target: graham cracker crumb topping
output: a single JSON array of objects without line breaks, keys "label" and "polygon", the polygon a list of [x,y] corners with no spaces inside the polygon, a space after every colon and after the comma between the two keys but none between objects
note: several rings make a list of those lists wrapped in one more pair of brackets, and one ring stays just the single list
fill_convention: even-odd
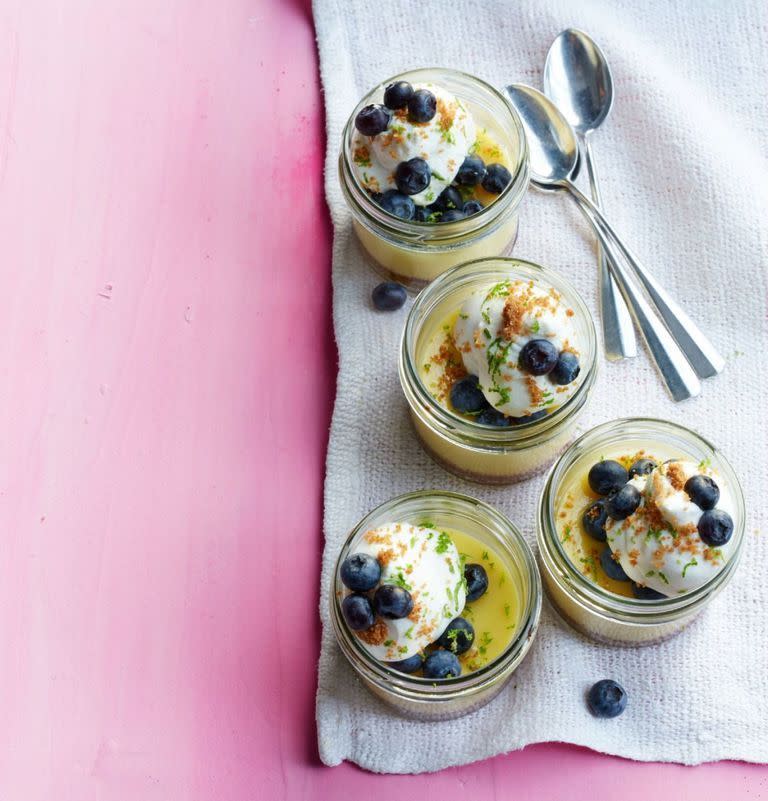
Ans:
[{"label": "graham cracker crumb topping", "polygon": [[502,313],[502,319],[501,334],[505,339],[510,340],[521,333],[523,328],[523,319],[526,312],[526,304],[523,299],[511,293],[507,298],[504,305]]},{"label": "graham cracker crumb topping", "polygon": [[381,544],[390,545],[392,542],[391,534],[387,533],[383,533],[373,529],[366,532],[363,537],[366,542],[373,544]]},{"label": "graham cracker crumb topping", "polygon": [[447,398],[454,383],[467,375],[461,355],[455,344],[452,334],[448,333],[437,354],[431,360],[442,367],[442,373],[437,381],[438,399],[443,401]]},{"label": "graham cracker crumb topping", "polygon": [[455,103],[447,102],[443,99],[437,99],[437,113],[439,117],[439,126],[442,132],[446,132],[452,127],[457,111],[457,107]]},{"label": "graham cracker crumb topping", "polygon": [[377,618],[373,625],[367,630],[356,632],[357,636],[364,642],[371,645],[382,645],[387,638],[388,634],[387,625],[383,619]]},{"label": "graham cracker crumb topping", "polygon": [[678,463],[672,462],[674,463],[669,464],[666,471],[667,476],[673,488],[678,491],[683,490],[686,479],[684,471]]},{"label": "graham cracker crumb topping", "polygon": [[536,406],[540,404],[543,399],[543,392],[532,375],[526,375],[525,378],[526,386],[529,393],[532,405]]}]

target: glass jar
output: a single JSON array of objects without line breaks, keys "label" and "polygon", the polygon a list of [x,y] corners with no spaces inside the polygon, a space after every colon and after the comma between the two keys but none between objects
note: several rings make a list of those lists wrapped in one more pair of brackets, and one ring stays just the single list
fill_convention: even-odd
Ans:
[{"label": "glass jar", "polygon": [[[530,649],[538,626],[541,606],[541,584],[532,551],[517,528],[504,516],[485,503],[457,493],[425,490],[398,496],[380,505],[362,519],[350,532],[337,560],[330,599],[331,624],[342,651],[356,673],[371,692],[403,715],[422,720],[441,720],[459,717],[486,704],[499,693]],[[502,561],[519,593],[520,620],[509,644],[497,658],[474,672],[440,681],[404,674],[373,658],[346,626],[341,609],[344,588],[339,575],[340,566],[368,530],[395,521],[419,525],[427,517],[433,527],[454,529],[478,540]]]},{"label": "glass jar", "polygon": [[[597,373],[597,341],[591,314],[572,286],[552,270],[523,260],[499,257],[479,260],[461,265],[440,276],[416,298],[408,316],[400,347],[399,376],[417,435],[426,451],[447,470],[464,478],[486,484],[506,484],[525,479],[545,469],[569,443],[574,435],[575,424],[591,393]],[[563,404],[544,417],[530,422],[504,428],[481,425],[456,414],[438,403],[421,380],[418,368],[422,362],[421,353],[449,314],[459,308],[466,297],[473,291],[506,279],[522,279],[554,287],[573,309],[581,347],[581,370],[578,389]]]},{"label": "glass jar", "polygon": [[[510,250],[516,238],[518,225],[517,211],[528,185],[529,174],[528,149],[522,125],[515,111],[502,94],[484,81],[459,71],[436,68],[409,71],[388,79],[365,96],[353,111],[344,129],[339,162],[339,174],[342,190],[353,216],[353,227],[364,253],[378,272],[417,291],[447,269],[467,260],[500,255]],[[478,213],[459,221],[439,224],[401,220],[386,212],[374,202],[357,179],[353,167],[351,144],[356,114],[367,104],[383,102],[383,90],[388,84],[400,80],[416,83],[434,83],[455,95],[472,114],[478,129],[485,128],[510,157],[511,182],[495,200]]]},{"label": "glass jar", "polygon": [[[568,624],[591,639],[614,645],[637,646],[657,643],[678,633],[694,619],[729,581],[738,563],[743,541],[745,522],[744,498],[736,475],[724,456],[709,442],[693,431],[668,421],[646,418],[626,418],[599,425],[576,440],[553,467],[547,478],[539,501],[537,527],[538,554],[544,587],[550,602]],[[592,464],[603,456],[615,457],[618,445],[624,453],[641,450],[670,458],[688,458],[697,462],[707,460],[731,490],[736,508],[731,555],[721,570],[702,586],[683,595],[655,600],[642,600],[609,592],[588,579],[572,563],[558,537],[556,523],[561,489],[571,483],[572,477],[585,476]]]}]

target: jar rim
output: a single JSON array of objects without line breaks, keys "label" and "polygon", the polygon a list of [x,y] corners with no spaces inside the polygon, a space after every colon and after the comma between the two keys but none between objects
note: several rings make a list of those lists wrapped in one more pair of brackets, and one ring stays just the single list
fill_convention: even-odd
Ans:
[{"label": "jar rim", "polygon": [[[346,656],[356,670],[389,691],[414,700],[450,700],[468,691],[476,692],[495,681],[507,668],[525,655],[535,635],[539,621],[542,599],[541,581],[533,551],[515,524],[499,511],[485,502],[467,495],[450,491],[426,489],[398,495],[378,505],[364,516],[351,530],[344,542],[335,563],[330,596],[332,622],[336,636]],[[518,629],[504,650],[491,662],[468,674],[441,680],[438,685],[432,679],[413,676],[396,671],[372,656],[348,630],[344,623],[339,597],[340,583],[339,572],[340,566],[351,545],[373,520],[385,512],[395,512],[411,502],[427,501],[450,502],[457,509],[462,509],[468,514],[475,513],[482,525],[495,535],[495,548],[506,548],[508,554],[519,560],[528,580],[524,608],[521,614]]]},{"label": "jar rim", "polygon": [[[575,595],[572,600],[588,605],[591,612],[620,619],[624,622],[653,625],[689,612],[698,606],[702,605],[727,583],[739,563],[744,539],[746,509],[741,485],[731,465],[719,449],[696,431],[672,421],[649,417],[627,417],[604,422],[584,433],[571,444],[550,468],[543,485],[538,505],[537,538],[540,555],[558,568],[557,581],[564,575],[567,579],[567,590]],[[726,564],[702,585],[679,596],[656,599],[641,599],[619,595],[603,588],[582,574],[568,556],[556,533],[556,496],[562,479],[581,458],[596,447],[616,441],[621,434],[634,438],[645,435],[664,443],[664,435],[675,436],[702,450],[728,481],[738,512],[738,518],[734,523],[734,549]]]},{"label": "jar rim", "polygon": [[[540,444],[542,435],[547,433],[552,437],[559,433],[562,426],[583,408],[596,379],[598,369],[597,336],[592,316],[580,295],[573,286],[553,269],[519,258],[499,256],[465,262],[444,272],[419,293],[409,312],[401,339],[399,365],[400,382],[409,405],[416,414],[425,409],[429,416],[428,422],[447,438],[460,441],[462,446],[482,450],[501,448],[526,447],[534,441]],[[561,405],[540,419],[508,427],[492,427],[470,421],[450,411],[438,403],[421,380],[416,363],[415,347],[420,331],[434,309],[444,297],[463,284],[475,283],[480,278],[497,279],[503,274],[507,277],[531,279],[550,285],[563,294],[583,322],[587,337],[585,352],[589,358],[581,366],[581,380],[575,392]]]},{"label": "jar rim", "polygon": [[[389,235],[406,241],[413,246],[441,245],[459,243],[478,234],[504,218],[506,212],[517,208],[528,186],[529,170],[529,149],[523,125],[511,102],[495,87],[478,77],[462,71],[444,67],[423,67],[397,74],[380,82],[365,94],[352,111],[342,131],[342,142],[339,158],[339,173],[342,189],[348,202],[379,235]],[[417,82],[420,75],[423,80],[432,79],[430,73],[438,73],[458,81],[471,81],[508,112],[508,118],[502,121],[510,124],[517,138],[517,158],[510,183],[494,201],[477,213],[458,221],[439,224],[400,219],[386,212],[375,203],[358,181],[350,159],[350,146],[356,114],[370,102],[372,96],[391,82],[408,78]],[[499,120],[498,110],[494,117]]]}]

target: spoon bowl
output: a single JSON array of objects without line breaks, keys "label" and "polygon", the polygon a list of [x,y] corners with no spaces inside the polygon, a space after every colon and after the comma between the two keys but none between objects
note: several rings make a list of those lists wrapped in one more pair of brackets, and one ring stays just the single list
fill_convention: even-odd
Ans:
[{"label": "spoon bowl", "polygon": [[531,182],[541,189],[556,189],[552,184],[570,179],[575,172],[579,158],[578,144],[574,131],[568,121],[551,100],[535,89],[521,84],[513,84],[506,87],[506,92],[519,116],[524,128],[529,149],[530,171]]},{"label": "spoon bowl", "polygon": [[599,127],[608,115],[613,103],[613,80],[607,61],[597,44],[586,34],[576,29],[570,28],[561,32],[551,45],[545,64],[544,73],[545,92],[556,104],[578,135],[585,136]]}]

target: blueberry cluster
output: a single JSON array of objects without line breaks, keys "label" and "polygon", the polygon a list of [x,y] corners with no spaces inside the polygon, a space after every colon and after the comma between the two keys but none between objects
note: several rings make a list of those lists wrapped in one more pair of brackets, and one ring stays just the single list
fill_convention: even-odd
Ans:
[{"label": "blueberry cluster", "polygon": [[[381,567],[377,559],[367,554],[358,553],[350,556],[343,563],[340,570],[341,581],[353,592],[343,599],[342,610],[347,623],[352,630],[359,631],[366,630],[373,626],[377,615],[389,619],[400,619],[406,617],[412,612],[414,604],[411,594],[405,589],[396,585],[379,584],[381,576]],[[367,594],[375,589],[372,595]]]},{"label": "blueberry cluster", "polygon": [[[605,526],[609,517],[616,520],[624,520],[636,511],[641,501],[640,491],[627,482],[634,476],[649,474],[656,466],[651,460],[643,459],[635,462],[628,470],[616,460],[602,460],[591,467],[588,476],[588,482],[591,489],[603,498],[590,504],[582,515],[582,524],[585,531],[590,537],[604,543],[607,538]],[[626,582],[630,580],[621,566],[614,558],[611,548],[606,544],[600,555],[600,564],[607,576],[613,580]],[[666,596],[652,589],[633,583],[633,592],[636,597],[648,599],[659,599]]]},{"label": "blueberry cluster", "polygon": [[[511,174],[507,168],[497,163],[486,165],[479,156],[470,154],[465,158],[451,186],[447,187],[431,205],[419,206],[410,198],[430,187],[432,171],[426,159],[415,157],[397,164],[394,177],[397,188],[380,193],[371,193],[373,200],[388,213],[403,220],[432,223],[454,222],[478,213],[484,208],[477,199],[465,199],[459,187],[470,189],[479,185],[489,193],[500,195],[511,181]],[[387,85],[384,95],[384,104],[372,104],[364,107],[355,117],[355,126],[362,135],[373,137],[387,130],[396,112],[406,110],[409,121],[419,124],[429,123],[436,115],[437,103],[435,95],[427,89],[414,90],[412,85],[404,80]]]},{"label": "blueberry cluster", "polygon": [[[397,585],[381,584],[381,567],[377,559],[368,554],[356,553],[346,558],[340,567],[340,577],[345,586],[352,591],[342,602],[342,612],[348,627],[354,631],[366,631],[375,624],[377,618],[402,619],[410,615],[414,607],[413,599],[409,591]],[[418,653],[402,660],[386,663],[392,668],[400,672],[409,674],[421,670],[424,678],[437,679],[455,677],[461,675],[461,665],[457,657],[470,649],[476,637],[472,624],[463,617],[455,617],[448,625],[439,638],[422,653]],[[476,601],[488,589],[488,577],[483,565],[473,563],[465,565],[464,576],[466,583],[466,601]]]},{"label": "blueberry cluster", "polygon": [[551,341],[547,339],[539,338],[530,340],[525,344],[521,350],[519,358],[519,366],[521,370],[535,376],[549,375],[551,380],[558,385],[567,385],[576,379],[580,372],[580,365],[577,356],[569,351],[559,351]]},{"label": "blueberry cluster", "polygon": [[[491,406],[480,388],[478,376],[469,375],[453,383],[450,393],[451,404],[455,410],[461,413],[474,416],[477,423],[498,427],[506,427],[531,422],[543,417],[548,413],[544,408],[529,415],[518,417],[506,415]],[[552,381],[559,385],[565,385],[575,380],[579,376],[580,368],[578,359],[573,353],[566,351],[559,352],[550,341],[543,339],[537,339],[528,341],[521,351],[519,365],[522,370],[533,375],[549,374]]]},{"label": "blueberry cluster", "polygon": [[[657,466],[651,459],[638,459],[628,470],[616,460],[602,460],[591,467],[588,474],[588,482],[591,489],[602,498],[589,505],[582,515],[582,525],[586,533],[595,540],[605,542],[607,537],[605,528],[608,518],[619,521],[624,520],[634,513],[640,505],[642,497],[638,489],[628,482],[634,477],[648,475]],[[715,508],[720,496],[719,488],[714,480],[704,475],[694,475],[685,482],[684,490],[690,498],[703,512],[698,523],[698,532],[701,539],[707,546],[720,547],[729,541],[733,532],[733,521],[727,512]],[[610,546],[606,545],[600,555],[601,566],[608,577],[618,581],[631,581],[620,564],[614,560]],[[666,596],[652,589],[633,583],[633,591],[636,597],[644,599],[658,599]]]},{"label": "blueberry cluster", "polygon": [[425,89],[414,90],[411,84],[405,81],[398,81],[387,86],[384,95],[384,104],[371,104],[364,107],[357,115],[355,119],[355,126],[361,134],[372,137],[384,132],[388,127],[396,111],[407,110],[407,115],[410,122],[420,124],[428,123],[434,118],[437,108],[437,100],[433,93]]},{"label": "blueberry cluster", "polygon": [[698,523],[698,533],[703,542],[712,547],[721,547],[729,541],[733,533],[734,524],[730,515],[723,510],[715,508],[720,498],[719,488],[712,478],[704,475],[694,475],[685,482],[684,489],[693,503],[700,507],[703,511]]},{"label": "blueberry cluster", "polygon": [[[432,172],[426,160],[417,157],[401,163],[396,167],[395,178],[397,188],[381,193],[372,193],[373,200],[389,213],[401,219],[430,223],[446,223],[461,220],[480,212],[485,207],[476,199],[465,199],[459,187],[474,186],[480,182],[485,190],[499,195],[511,180],[511,176],[507,168],[499,164],[491,164],[486,167],[479,157],[470,155],[465,160],[457,175],[453,185],[446,187],[432,204],[421,206],[414,203],[410,196],[423,191],[430,185]],[[474,167],[461,173],[468,162],[482,165],[483,180],[470,184],[470,176],[479,172]]]}]

